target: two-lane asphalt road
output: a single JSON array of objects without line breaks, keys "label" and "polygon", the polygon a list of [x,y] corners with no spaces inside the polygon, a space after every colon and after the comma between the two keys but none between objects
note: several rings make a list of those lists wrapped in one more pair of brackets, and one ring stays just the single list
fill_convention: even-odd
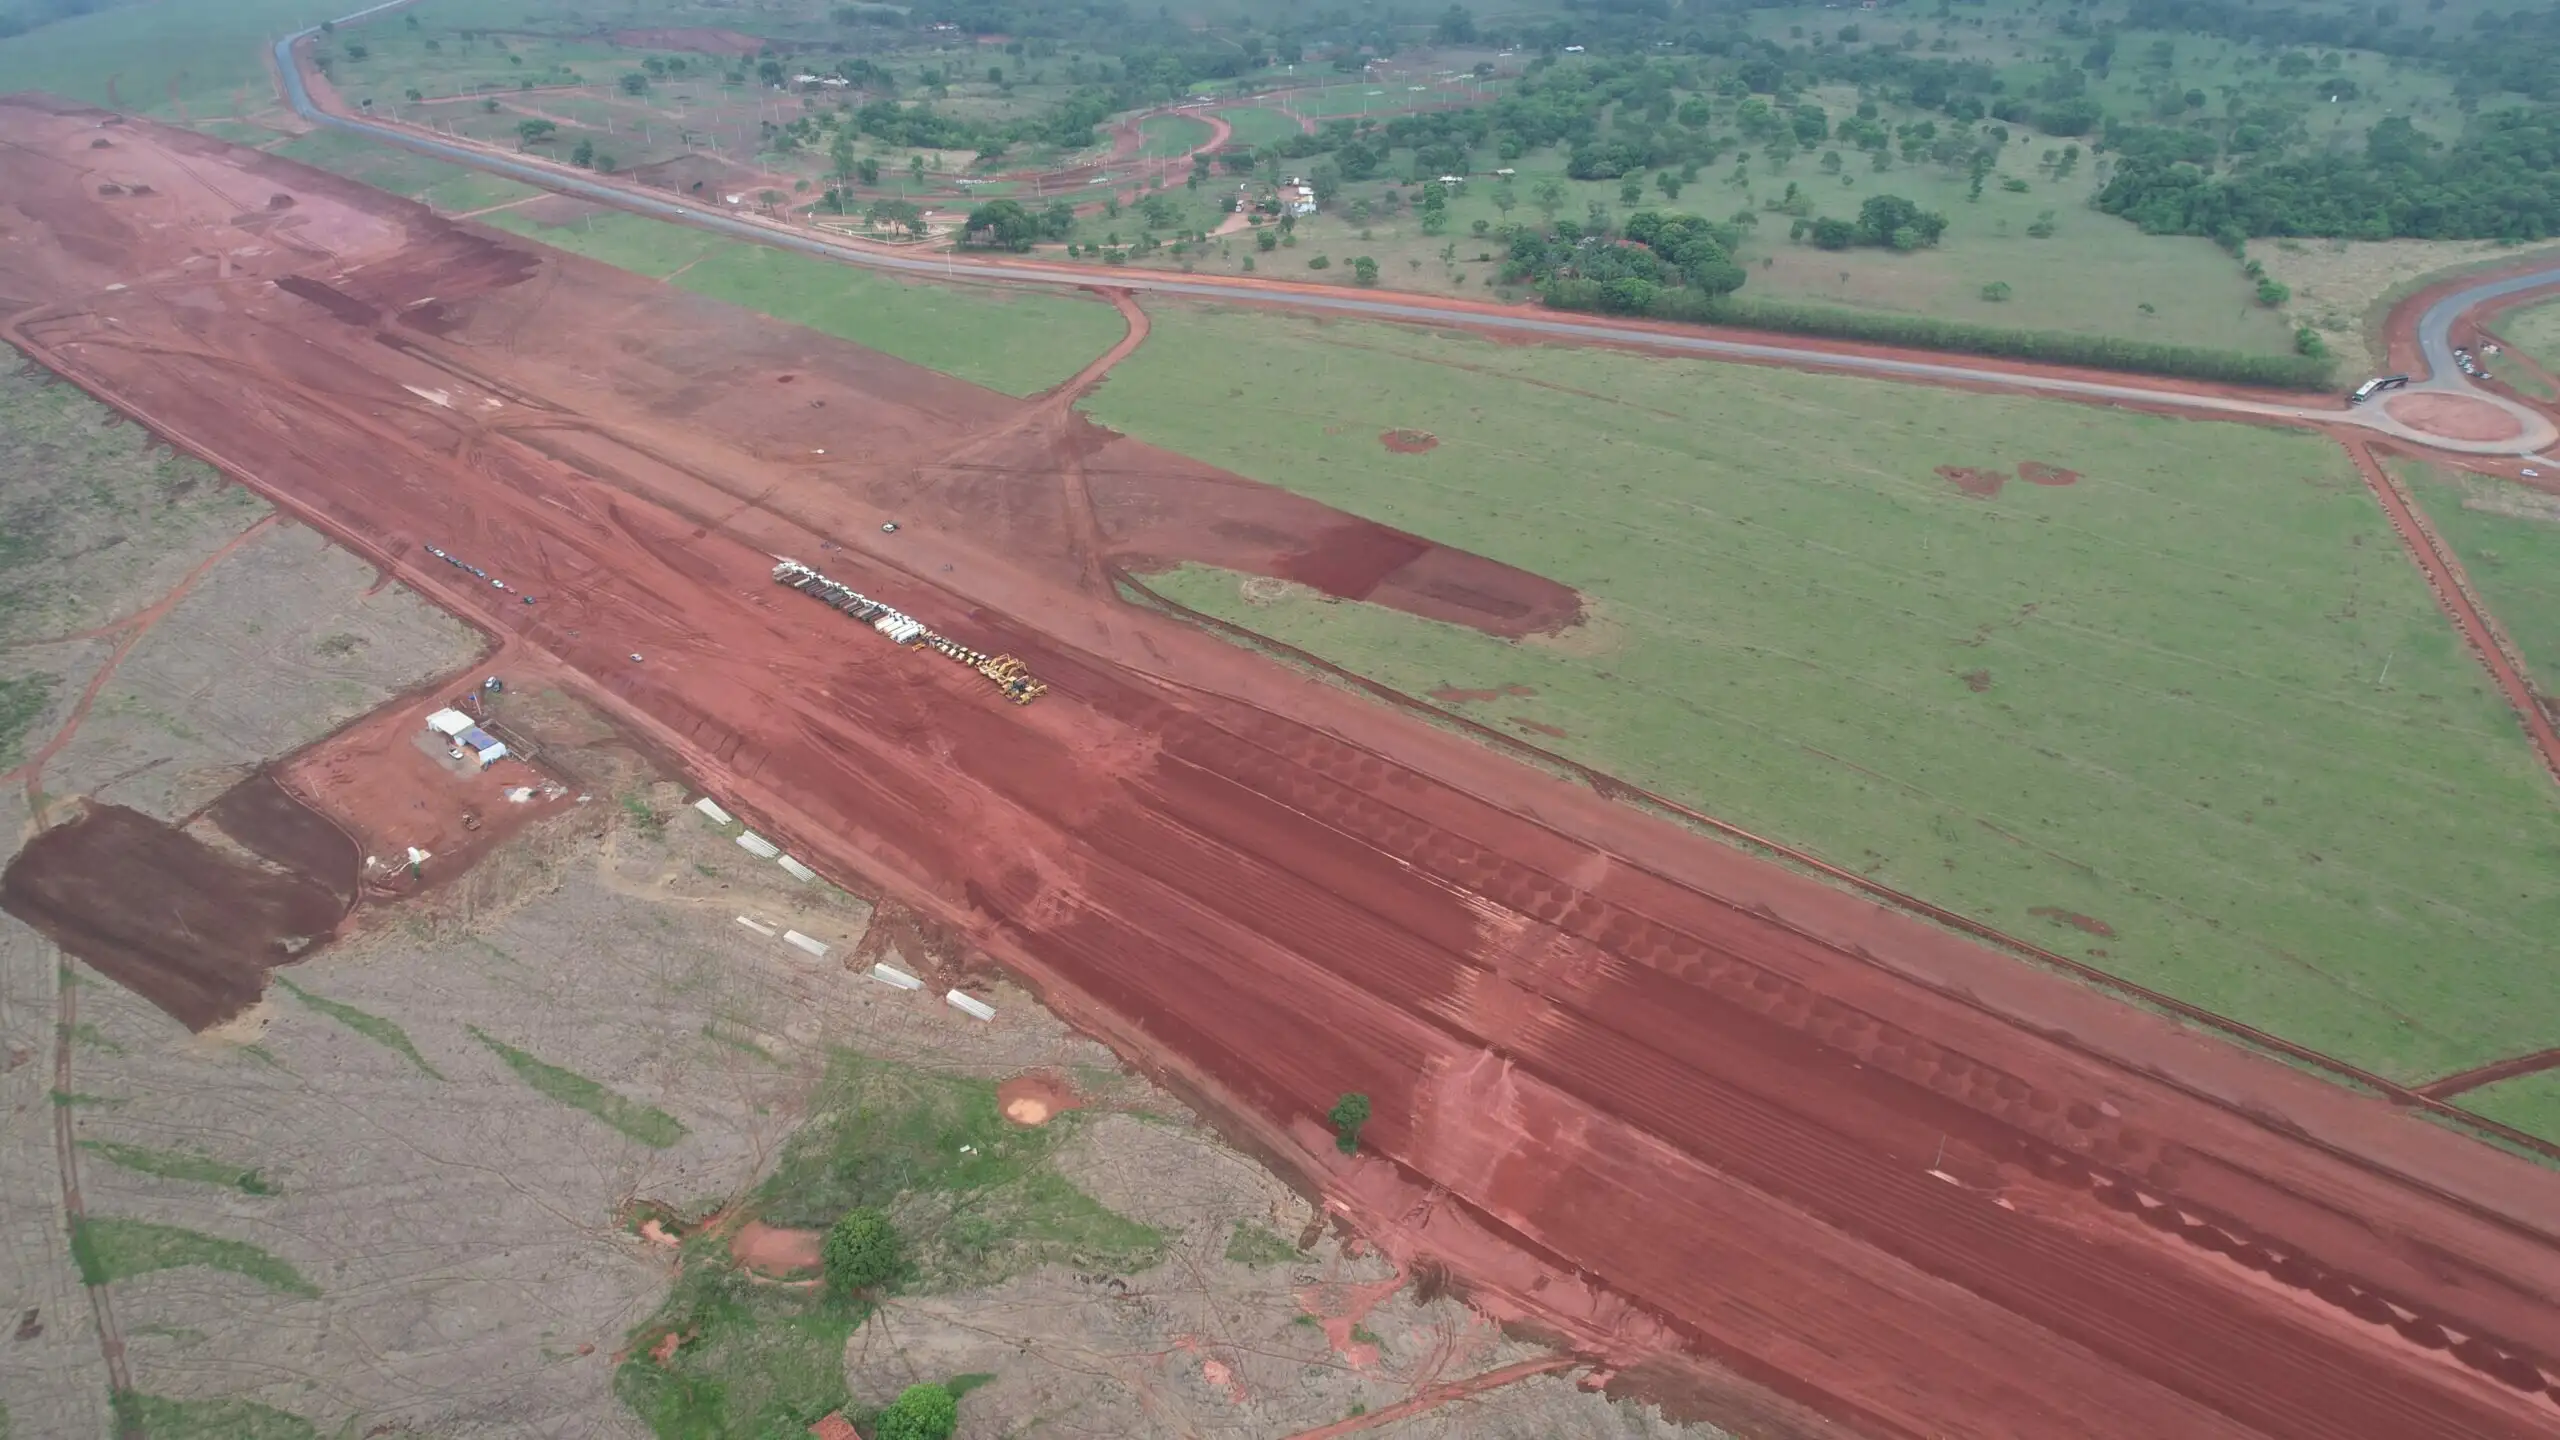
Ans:
[{"label": "two-lane asphalt road", "polygon": [[[1108,273],[1030,262],[901,253],[822,237],[674,196],[642,192],[577,170],[322,109],[311,96],[291,51],[317,28],[277,41],[272,56],[291,108],[310,122],[598,203],[867,268],[931,278],[1125,290],[1218,301],[1254,303],[1403,323],[1461,327],[1571,342],[1624,345],[1723,359],[2166,409],[2202,415],[2356,426],[2445,451],[2486,456],[2535,456],[2560,441],[2560,427],[2537,411],[2465,384],[2451,360],[2449,331],[2457,315],[2481,301],[2560,282],[2560,269],[2473,286],[2430,307],[2420,329],[2431,375],[2412,388],[2459,395],[2513,414],[2523,428],[2515,437],[2496,441],[2460,441],[2415,430],[2392,417],[2383,405],[2293,404],[2043,372],[1740,339],[1705,331],[1634,325],[1415,296],[1391,297],[1324,286],[1126,270]],[[333,23],[343,26],[412,2],[388,0]]]}]

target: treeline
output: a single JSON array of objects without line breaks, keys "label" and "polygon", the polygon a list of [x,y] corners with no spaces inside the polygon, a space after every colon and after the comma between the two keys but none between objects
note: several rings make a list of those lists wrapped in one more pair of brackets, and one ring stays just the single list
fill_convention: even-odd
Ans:
[{"label": "treeline", "polygon": [[2560,100],[2560,8],[2549,5],[2476,13],[2465,32],[2444,23],[2439,9],[2413,0],[2319,10],[2267,5],[2253,0],[2133,0],[2125,18],[2127,28],[2194,32],[2269,45],[2363,50],[2432,62],[2447,70],[2460,93],[2474,96],[2509,90],[2541,100]]},{"label": "treeline", "polygon": [[2098,208],[2133,221],[2149,232],[2212,236],[2233,249],[2243,237],[2300,235],[2358,238],[2488,238],[2528,242],[2560,234],[2560,107],[2500,110],[2477,117],[2459,140],[2447,146],[2415,129],[2405,118],[2392,117],[2370,128],[2362,154],[2270,160],[2218,176],[2172,150],[2129,135],[2112,179],[2097,196]]},{"label": "treeline", "polygon": [[36,0],[28,0],[20,4],[0,6],[0,39],[9,39],[49,25],[109,7],[113,0]]},{"label": "treeline", "polygon": [[1507,228],[1508,254],[1501,277],[1504,283],[1534,282],[1545,286],[1566,285],[1589,302],[1576,307],[1628,314],[1650,314],[1672,293],[1705,297],[1729,295],[1745,283],[1746,272],[1730,258],[1740,238],[1735,228],[1686,215],[1641,210],[1626,220],[1622,244],[1604,228],[1558,219],[1544,232],[1521,225]]},{"label": "treeline", "polygon": [[1543,301],[1553,308],[1603,313],[1630,313],[1665,320],[1756,329],[2000,358],[2275,388],[2319,390],[2333,383],[2333,366],[2326,358],[2264,356],[2107,337],[1993,327],[1920,316],[1888,314],[1680,289],[1660,290],[1644,310],[1628,311],[1603,282],[1557,275],[1539,287]]}]

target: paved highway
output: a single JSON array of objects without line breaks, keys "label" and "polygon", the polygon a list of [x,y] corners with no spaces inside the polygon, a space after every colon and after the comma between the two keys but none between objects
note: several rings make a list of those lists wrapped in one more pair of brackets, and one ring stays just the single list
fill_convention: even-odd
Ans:
[{"label": "paved highway", "polygon": [[[936,258],[835,241],[679,198],[642,192],[561,167],[388,124],[324,111],[313,99],[290,52],[317,27],[277,41],[273,56],[289,104],[312,123],[599,203],[863,267],[926,277],[1056,286],[1096,286],[1228,302],[1242,301],[1390,321],[1491,330],[1537,338],[1643,346],[1713,358],[1776,364],[1930,383],[1959,384],[2103,403],[2130,403],[2207,414],[2355,425],[2443,450],[2489,456],[2537,455],[2560,440],[2560,428],[2536,411],[2466,385],[2451,360],[2448,335],[2454,318],[2471,304],[2560,281],[2560,269],[2480,285],[2437,302],[2420,323],[2431,374],[2412,388],[2462,394],[2515,414],[2525,428],[2517,438],[2490,442],[2458,441],[2411,431],[2375,404],[2348,411],[2337,405],[2294,405],[2047,374],[1723,338],[1708,332],[1673,331],[1441,303],[1422,297],[1397,299],[1319,287],[1133,271],[1097,272],[1018,261]],[[344,26],[412,2],[387,0],[333,23]]]}]

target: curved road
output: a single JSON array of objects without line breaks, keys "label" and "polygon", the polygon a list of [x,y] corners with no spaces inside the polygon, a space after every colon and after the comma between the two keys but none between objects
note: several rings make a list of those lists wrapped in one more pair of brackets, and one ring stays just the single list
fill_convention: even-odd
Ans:
[{"label": "curved road", "polygon": [[[2392,418],[2382,406],[2292,405],[2048,374],[1722,338],[1706,332],[1657,329],[1440,302],[1419,296],[1395,299],[1322,287],[1135,272],[1109,274],[1029,262],[925,257],[828,240],[678,198],[640,193],[575,171],[324,110],[312,99],[291,50],[318,27],[278,40],[272,53],[289,105],[308,122],[611,206],[862,267],[921,276],[1037,285],[1109,288],[1229,302],[1255,302],[1397,322],[1459,327],[1589,343],[1632,344],[1708,357],[1948,384],[2296,423],[2356,426],[2441,451],[2489,456],[2536,456],[2560,440],[2560,428],[2538,411],[2462,383],[2450,355],[2449,330],[2460,313],[2486,300],[2560,282],[2560,268],[2481,283],[2438,300],[2424,315],[2419,332],[2430,375],[2410,389],[2460,395],[2516,416],[2523,430],[2501,441],[2462,441],[2417,431]],[[387,0],[332,23],[344,26],[413,2]]]}]

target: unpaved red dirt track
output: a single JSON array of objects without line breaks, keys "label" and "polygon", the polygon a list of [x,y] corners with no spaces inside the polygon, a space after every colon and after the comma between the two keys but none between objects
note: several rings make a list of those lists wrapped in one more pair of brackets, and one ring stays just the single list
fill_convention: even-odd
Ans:
[{"label": "unpaved red dirt track", "polygon": [[[116,156],[154,195],[100,197],[86,146],[95,117],[0,103],[0,294],[29,300],[10,337],[512,642],[511,668],[571,684],[811,863],[868,881],[989,949],[1064,1014],[1210,1105],[1239,1139],[1311,1179],[1394,1257],[1445,1263],[1475,1302],[1675,1391],[1695,1410],[1810,1435],[1834,1422],[1893,1437],[2482,1437],[2559,1433],[2560,1177],[1629,810],[1087,589],[1056,444],[1081,452],[1099,532],[1118,555],[1261,557],[1267,574],[1343,518],[1125,440],[1024,418],[1028,406],[214,142],[128,126]],[[1021,654],[1053,690],[1022,710],[955,665],[902,650],[767,580],[772,552],[803,558],[978,648]],[[1357,1161],[1337,1156],[1320,1115],[1346,1089],[1376,1101]],[[439,543],[543,599],[528,608],[421,557]],[[232,226],[278,188],[294,193],[293,225]],[[279,290],[297,272],[353,305]]]}]

